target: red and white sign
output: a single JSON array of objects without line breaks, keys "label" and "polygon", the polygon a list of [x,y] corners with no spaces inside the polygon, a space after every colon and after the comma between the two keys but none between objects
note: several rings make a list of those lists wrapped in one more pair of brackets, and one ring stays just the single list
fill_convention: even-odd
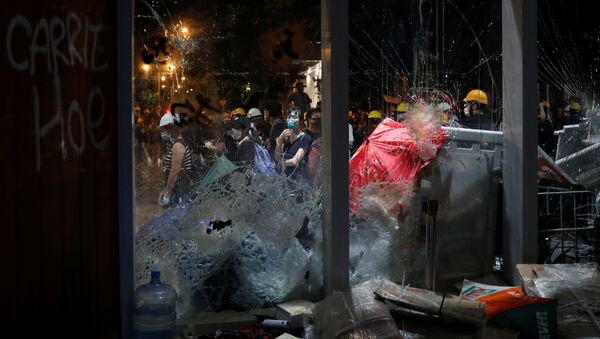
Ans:
[{"label": "red and white sign", "polygon": [[570,177],[570,176],[557,166],[553,160],[538,146],[537,167],[537,174],[538,180],[544,179],[553,181],[562,184],[569,184],[573,185],[577,183]]}]

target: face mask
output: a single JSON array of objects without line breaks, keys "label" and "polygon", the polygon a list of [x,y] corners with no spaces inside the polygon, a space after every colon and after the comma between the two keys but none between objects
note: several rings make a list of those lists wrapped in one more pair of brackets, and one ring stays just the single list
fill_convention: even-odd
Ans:
[{"label": "face mask", "polygon": [[229,135],[235,140],[239,140],[241,138],[241,134],[242,134],[240,130],[236,129],[232,129],[229,131]]},{"label": "face mask", "polygon": [[287,119],[287,128],[290,129],[295,129],[298,125],[297,121],[289,119],[288,121]]},{"label": "face mask", "polygon": [[166,132],[162,132],[161,134],[161,138],[163,141],[164,142],[170,142],[172,141],[172,137]]}]

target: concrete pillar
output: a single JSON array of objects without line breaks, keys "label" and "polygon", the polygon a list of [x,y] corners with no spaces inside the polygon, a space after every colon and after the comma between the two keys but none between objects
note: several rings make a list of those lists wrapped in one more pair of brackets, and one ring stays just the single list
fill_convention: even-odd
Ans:
[{"label": "concrete pillar", "polygon": [[133,134],[133,74],[133,1],[117,1],[117,31],[119,32],[117,40],[117,100],[118,166],[118,194],[119,252],[120,304],[121,338],[131,338],[133,334],[133,328],[131,320],[133,302],[132,299],[134,290],[133,275],[134,270],[133,262],[134,202],[133,198],[134,192]]},{"label": "concrete pillar", "polygon": [[518,282],[515,265],[521,263],[535,263],[537,258],[537,189],[536,168],[537,146],[537,57],[536,53],[537,31],[537,0],[502,0],[503,97],[503,119],[504,143],[503,166],[503,195],[504,199],[503,224],[503,237],[504,277],[512,283]]},{"label": "concrete pillar", "polygon": [[323,174],[324,271],[324,285],[327,295],[334,290],[343,290],[349,286],[349,192],[348,183],[349,177],[348,168],[348,111],[349,107],[348,64],[348,2],[344,0],[321,0],[321,20],[322,42],[321,48],[322,68],[322,96]]}]

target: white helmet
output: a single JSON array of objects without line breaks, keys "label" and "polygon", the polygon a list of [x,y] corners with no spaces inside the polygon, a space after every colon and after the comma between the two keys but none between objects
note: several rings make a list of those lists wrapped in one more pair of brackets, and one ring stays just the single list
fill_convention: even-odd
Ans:
[{"label": "white helmet", "polygon": [[444,111],[451,110],[451,106],[446,102],[442,102],[438,104],[437,107],[438,110],[443,112]]},{"label": "white helmet", "polygon": [[248,118],[252,118],[262,116],[262,115],[261,111],[257,108],[252,108],[248,111],[247,116]]},{"label": "white helmet", "polygon": [[170,113],[166,113],[161,117],[160,122],[158,127],[162,127],[170,124],[174,124],[175,122],[175,117]]}]

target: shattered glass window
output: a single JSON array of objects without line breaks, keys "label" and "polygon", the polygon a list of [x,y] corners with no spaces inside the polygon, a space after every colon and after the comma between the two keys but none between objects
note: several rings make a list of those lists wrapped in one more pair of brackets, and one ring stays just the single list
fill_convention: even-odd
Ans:
[{"label": "shattered glass window", "polygon": [[163,281],[174,286],[178,294],[177,312],[180,317],[184,312],[255,309],[294,299],[314,300],[321,296],[322,264],[320,92],[321,67],[320,54],[320,1],[164,1],[138,0],[135,7],[134,61],[135,183],[135,285],[147,283],[151,266],[160,267]]},{"label": "shattered glass window", "polygon": [[599,256],[593,231],[598,219],[597,197],[600,186],[600,177],[598,173],[600,166],[600,118],[598,106],[598,81],[600,61],[600,34],[593,13],[592,3],[582,2],[545,1],[538,3],[538,81],[539,97],[537,137],[538,145],[538,223],[540,246],[540,260],[544,263],[564,263],[598,261]]},{"label": "shattered glass window", "polygon": [[432,289],[453,289],[455,282],[492,273],[498,248],[496,230],[502,224],[499,209],[502,160],[502,75],[501,0],[475,1],[426,0],[414,1],[378,1],[375,7],[371,0],[350,1],[350,120],[354,128],[353,156],[350,162],[350,279],[353,284],[375,277],[382,277]]}]

